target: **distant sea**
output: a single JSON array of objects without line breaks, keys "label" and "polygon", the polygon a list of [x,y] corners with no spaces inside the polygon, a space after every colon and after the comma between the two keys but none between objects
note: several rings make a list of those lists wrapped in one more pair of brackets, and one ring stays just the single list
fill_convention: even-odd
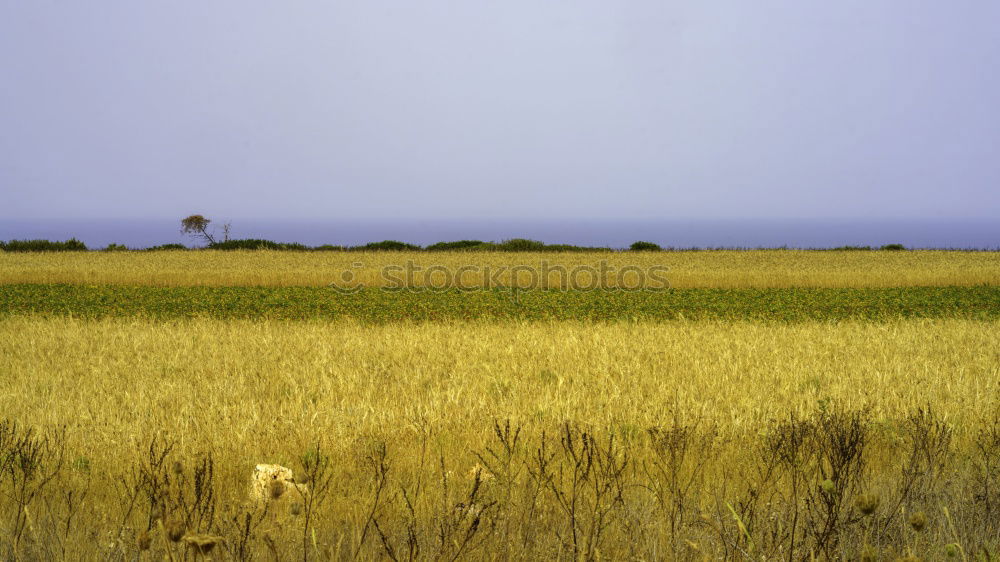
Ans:
[{"label": "distant sea", "polygon": [[[825,248],[849,245],[879,246],[896,242],[914,248],[955,248],[1000,249],[1000,220],[809,220],[803,219],[741,220],[435,220],[274,220],[232,219],[232,238],[260,238],[283,242],[310,244],[358,245],[390,238],[421,245],[442,241],[469,239],[496,241],[512,238],[527,238],[553,243],[623,248],[638,240],[651,241],[666,247],[770,247]],[[141,247],[170,243],[193,243],[179,232],[179,220],[156,219],[140,220],[54,220],[0,219],[0,240],[37,238],[62,240],[74,237],[85,242],[90,248],[100,248],[112,243]]]}]

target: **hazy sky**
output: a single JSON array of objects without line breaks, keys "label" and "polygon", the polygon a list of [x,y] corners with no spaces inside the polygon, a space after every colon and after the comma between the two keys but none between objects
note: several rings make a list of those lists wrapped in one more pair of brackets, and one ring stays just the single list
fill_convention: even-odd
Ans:
[{"label": "hazy sky", "polygon": [[271,0],[0,0],[0,217],[179,217],[196,212],[222,217],[603,218],[708,217],[1000,217],[1000,3],[995,0],[689,0]]}]

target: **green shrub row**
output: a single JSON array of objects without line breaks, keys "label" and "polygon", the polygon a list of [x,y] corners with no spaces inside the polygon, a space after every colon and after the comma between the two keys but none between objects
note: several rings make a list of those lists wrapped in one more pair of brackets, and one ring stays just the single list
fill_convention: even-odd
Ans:
[{"label": "green shrub row", "polygon": [[[486,251],[509,252],[609,252],[614,250],[609,247],[594,247],[563,244],[549,244],[539,241],[521,238],[516,238],[497,242],[488,242],[477,240],[466,240],[439,242],[425,247],[394,240],[386,240],[358,246],[325,245],[309,246],[298,243],[284,243],[261,239],[236,239],[208,244],[208,249],[219,250],[339,251]],[[20,240],[0,241],[0,251],[18,252],[71,251],[87,251],[87,246],[82,242],[74,238],[64,241],[34,240]],[[648,241],[637,241],[629,247],[629,251],[682,251],[713,250],[739,250],[752,248],[690,248],[664,247]],[[834,251],[872,251],[879,250],[892,251],[907,250],[902,244],[890,244],[879,247],[865,246],[843,246],[828,249]],[[173,243],[144,248],[149,251],[192,249],[182,244]],[[130,249],[120,244],[109,244],[103,251],[121,251]]]},{"label": "green shrub row", "polygon": [[843,246],[832,248],[830,250],[839,251],[872,251],[876,250],[893,251],[901,251],[907,249],[903,244],[888,244],[880,247],[864,246]]},{"label": "green shrub row", "polygon": [[64,241],[52,241],[39,239],[33,240],[20,240],[0,241],[0,250],[8,252],[24,252],[69,251],[85,251],[88,249],[84,243],[74,238]]},{"label": "green shrub row", "polygon": [[209,249],[224,250],[285,250],[302,251],[310,249],[306,246],[298,243],[280,243],[268,240],[260,239],[236,239],[220,242],[216,242],[209,245]]}]

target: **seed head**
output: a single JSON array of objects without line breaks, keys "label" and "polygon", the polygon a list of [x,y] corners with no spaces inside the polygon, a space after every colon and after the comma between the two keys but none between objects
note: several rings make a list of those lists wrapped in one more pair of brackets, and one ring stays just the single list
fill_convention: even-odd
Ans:
[{"label": "seed head", "polygon": [[827,479],[821,482],[820,486],[823,492],[827,494],[833,494],[836,488],[834,481]]},{"label": "seed head", "polygon": [[285,491],[285,486],[284,482],[277,480],[272,480],[268,486],[268,494],[270,498],[276,500],[280,498]]},{"label": "seed head", "polygon": [[151,521],[154,523],[162,517],[164,511],[162,503],[157,503],[151,508],[150,517]]},{"label": "seed head", "polygon": [[166,524],[165,529],[167,537],[171,542],[178,542],[184,535],[186,528],[185,523],[179,519],[173,519]]},{"label": "seed head", "polygon": [[211,535],[207,535],[193,534],[194,535],[189,535],[184,538],[185,543],[190,547],[194,549],[200,554],[204,555],[210,553],[216,545],[224,541],[223,537]]},{"label": "seed head", "polygon": [[909,519],[909,523],[914,530],[918,532],[922,531],[926,527],[927,523],[927,516],[923,511],[919,511],[912,514]]},{"label": "seed head", "polygon": [[138,534],[136,538],[136,542],[137,546],[140,551],[144,551],[149,549],[151,544],[151,537],[148,530],[144,530]]},{"label": "seed head", "polygon": [[861,494],[855,498],[855,506],[863,515],[872,515],[878,507],[880,503],[880,499],[878,495],[874,494]]}]

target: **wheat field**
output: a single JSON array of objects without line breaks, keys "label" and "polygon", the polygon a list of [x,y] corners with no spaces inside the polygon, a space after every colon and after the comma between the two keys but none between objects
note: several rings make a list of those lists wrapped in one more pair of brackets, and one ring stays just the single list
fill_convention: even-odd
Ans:
[{"label": "wheat field", "polygon": [[[789,544],[801,556],[856,558],[865,550],[892,557],[912,550],[943,556],[962,545],[971,550],[997,544],[992,508],[974,498],[998,476],[979,461],[1000,458],[1000,322],[936,319],[879,322],[468,322],[367,324],[351,321],[73,319],[18,316],[0,320],[0,407],[7,418],[50,438],[49,468],[58,449],[62,468],[29,508],[0,511],[19,538],[12,551],[26,558],[64,557],[75,559],[193,556],[157,525],[181,514],[209,540],[226,539],[213,554],[228,559],[347,558],[750,559],[785,557]],[[312,474],[311,485],[325,494],[317,507],[296,498],[272,502],[263,513],[246,502],[250,475],[259,463],[276,463]],[[785,436],[805,435],[818,450],[789,466],[781,462]],[[865,450],[838,475],[829,475],[830,465],[852,446]],[[792,508],[804,520],[797,543],[787,537]],[[17,432],[0,426],[0,446],[14,452]],[[836,514],[836,541],[816,530]],[[907,525],[917,515],[931,518],[927,533]],[[800,499],[789,501],[789,484],[801,480]],[[854,423],[863,429],[860,445],[849,439]],[[584,456],[589,476],[576,486]],[[570,497],[582,511],[566,511]],[[206,465],[212,487],[206,500]]]},{"label": "wheat field", "polygon": [[[323,286],[341,281],[346,272],[353,283],[376,288],[395,283],[389,276],[405,279],[404,272],[384,273],[386,266],[404,267],[408,262],[420,269],[406,280],[411,285],[439,285],[465,265],[478,269],[462,273],[459,280],[466,288],[484,285],[484,271],[503,285],[548,286],[559,282],[558,273],[536,276],[523,272],[513,278],[509,268],[524,266],[540,272],[546,267],[599,268],[603,262],[617,272],[628,266],[647,272],[654,267],[665,268],[664,278],[675,288],[804,287],[872,287],[997,285],[1000,281],[1000,253],[937,250],[892,252],[884,251],[821,251],[797,250],[556,253],[457,252],[299,252],[263,251],[210,251],[0,253],[0,283],[56,283],[161,286]],[[650,277],[625,277],[624,283],[648,284]],[[613,285],[618,281],[617,273],[605,273],[606,282]],[[451,272],[432,271],[435,266]]]},{"label": "wheat field", "polygon": [[[21,560],[791,560],[1000,559],[1000,321],[995,318],[1000,261],[996,252],[737,251],[561,253],[179,251],[0,254],[0,511],[0,559]],[[465,265],[462,286],[552,287],[552,279],[530,273],[547,267],[598,268],[604,262],[611,287],[622,267],[664,271],[671,286],[692,292],[519,291],[355,293],[281,287],[323,287],[346,278],[365,287],[389,287],[385,267],[419,267],[407,284],[433,287]],[[564,316],[534,315],[544,303],[566,307]],[[765,293],[713,292],[714,288],[745,288]],[[831,297],[841,287],[865,290]]]},{"label": "wheat field", "polygon": [[[364,324],[353,322],[276,322],[202,319],[160,323],[135,319],[95,321],[13,318],[0,323],[0,408],[31,424],[80,426],[95,458],[112,443],[136,444],[160,428],[214,450],[242,451],[261,462],[281,453],[282,436],[311,428],[341,443],[355,434],[390,434],[413,418],[462,431],[497,417],[544,425],[570,420],[602,427],[650,427],[677,412],[705,418],[739,434],[794,411],[805,415],[824,399],[851,409],[871,407],[874,417],[890,419],[929,403],[960,428],[1000,405],[1000,323],[951,320],[777,324],[738,322],[587,323],[583,322],[476,322]],[[466,444],[475,443],[480,434],[472,433]]]}]

